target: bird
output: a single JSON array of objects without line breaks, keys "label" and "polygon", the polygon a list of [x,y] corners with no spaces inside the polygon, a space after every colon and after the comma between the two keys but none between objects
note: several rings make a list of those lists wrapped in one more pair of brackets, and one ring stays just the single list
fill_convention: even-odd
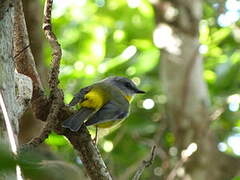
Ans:
[{"label": "bird", "polygon": [[132,99],[135,94],[141,94],[146,92],[137,88],[133,81],[125,77],[117,76],[111,76],[104,79],[86,87],[82,88],[73,98],[68,105],[70,107],[79,104],[81,108],[74,114],[67,119],[63,121],[62,127],[69,129],[74,132],[77,132],[81,127],[84,123],[87,126],[96,125],[96,132],[95,139],[97,136],[97,128],[109,128],[127,118],[129,114],[130,104]]}]

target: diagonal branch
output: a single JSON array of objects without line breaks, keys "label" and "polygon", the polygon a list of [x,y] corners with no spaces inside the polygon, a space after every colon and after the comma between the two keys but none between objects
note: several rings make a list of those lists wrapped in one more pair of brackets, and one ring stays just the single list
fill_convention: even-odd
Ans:
[{"label": "diagonal branch", "polygon": [[52,6],[53,0],[47,0],[45,1],[44,12],[44,18],[43,29],[46,37],[53,50],[52,57],[52,67],[50,73],[49,79],[50,95],[51,97],[53,94],[53,90],[54,92],[57,88],[58,82],[59,84],[58,78],[60,63],[61,58],[62,54],[61,48],[59,43],[58,42],[56,37],[52,30],[51,16]]},{"label": "diagonal branch", "polygon": [[150,167],[148,166],[152,165],[153,162],[155,158],[156,152],[156,148],[157,146],[155,145],[152,147],[151,154],[148,160],[144,160],[139,168],[135,174],[133,178],[133,180],[139,180],[145,168]]},{"label": "diagonal branch", "polygon": [[51,103],[49,112],[46,119],[47,122],[44,127],[39,137],[34,138],[29,144],[30,147],[35,147],[42,143],[48,136],[54,128],[58,124],[58,119],[57,117],[60,112],[60,110],[64,105],[64,101],[63,103],[64,96],[62,92],[58,87],[59,80],[58,79],[60,63],[62,53],[60,45],[58,42],[56,37],[52,30],[51,17],[52,6],[53,0],[47,0],[45,1],[44,12],[44,19],[43,28],[46,38],[51,46],[53,51],[52,56],[52,65],[49,76],[49,80],[50,96],[48,100]]},{"label": "diagonal branch", "polygon": [[45,4],[44,13],[44,21],[43,28],[45,35],[51,46],[53,51],[52,56],[52,65],[49,77],[50,96],[47,101],[49,106],[45,106],[40,101],[38,108],[39,108],[38,112],[46,115],[44,116],[37,116],[40,118],[47,121],[47,122],[40,136],[33,139],[30,143],[26,144],[23,148],[36,147],[44,141],[52,130],[56,131],[58,134],[62,134],[66,136],[72,144],[77,151],[86,169],[88,174],[91,179],[102,180],[108,180],[112,178],[97,148],[93,142],[89,133],[85,126],[80,129],[78,133],[74,133],[62,128],[61,124],[63,120],[67,119],[72,113],[70,110],[65,107],[63,100],[64,96],[62,90],[57,87],[59,82],[58,78],[59,72],[60,62],[62,54],[60,45],[57,40],[57,39],[52,30],[51,17],[51,13],[53,0],[46,0]]}]

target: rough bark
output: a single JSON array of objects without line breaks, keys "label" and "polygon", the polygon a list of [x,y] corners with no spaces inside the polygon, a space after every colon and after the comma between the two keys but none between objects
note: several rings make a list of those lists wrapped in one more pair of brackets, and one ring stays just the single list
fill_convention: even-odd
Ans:
[{"label": "rough bark", "polygon": [[2,19],[0,19],[0,89],[3,96],[6,107],[14,130],[17,136],[18,132],[18,118],[22,116],[23,112],[25,111],[29,101],[30,101],[32,93],[32,83],[30,78],[26,76],[15,71],[14,61],[13,54],[14,51],[13,46],[13,40],[12,36],[13,32],[13,21],[12,17],[13,13],[13,9],[12,5],[10,1],[5,1],[7,5],[5,9],[2,8],[0,14],[2,15]]},{"label": "rough bark", "polygon": [[[31,100],[33,110],[34,110],[35,114],[38,118],[42,120],[46,120],[50,105],[48,101],[47,97],[44,96],[44,90],[38,73],[36,69],[34,59],[30,48],[25,48],[29,46],[29,41],[23,9],[21,0],[17,0],[15,3],[16,9],[15,7],[16,10],[14,14],[14,37],[15,57],[14,59],[17,71],[31,78],[33,83],[33,96]],[[40,108],[41,106],[45,106],[47,109],[43,113]]]},{"label": "rough bark", "polygon": [[[69,131],[64,135],[67,137],[74,147],[77,150],[80,157],[88,172],[89,177],[93,180],[111,180],[112,178],[103,160],[99,159],[101,156],[97,148],[91,139],[91,137],[86,127],[82,127],[79,132],[80,133],[73,133]],[[91,156],[91,158],[88,157]]]},{"label": "rough bark", "polygon": [[[208,179],[215,180],[226,180],[236,175],[239,170],[240,164],[239,159],[228,156],[218,151],[217,146],[217,142],[214,133],[210,127],[209,109],[210,105],[207,87],[203,79],[203,65],[202,58],[198,50],[199,46],[198,35],[198,25],[202,15],[202,0],[172,0],[170,1],[162,1],[154,5],[158,26],[163,25],[168,26],[172,31],[172,36],[180,42],[174,48],[178,51],[173,52],[166,47],[163,47],[161,54],[161,65],[160,69],[162,85],[168,100],[167,107],[167,112],[169,116],[170,125],[176,139],[176,146],[180,152],[193,142],[197,144],[198,148],[197,152],[192,156],[186,166],[186,174],[190,175],[191,179],[198,180]],[[166,18],[166,13],[169,6],[174,7],[178,12],[175,16],[170,19]]]},{"label": "rough bark", "polygon": [[[15,86],[14,79],[15,79],[13,71],[14,67],[12,55],[13,50],[12,43],[12,37],[11,35],[13,31],[13,21],[11,17],[12,13],[13,13],[13,9],[11,6],[10,1],[5,1],[1,3],[5,5],[3,6],[2,6],[0,14],[1,14],[0,25],[0,74],[1,72],[0,81],[0,86],[6,105],[9,110],[9,115],[13,122],[15,132],[19,131],[18,130],[18,123],[16,118],[13,118],[16,111],[11,105],[11,102],[15,102],[15,90],[14,92]],[[2,122],[5,119],[1,119]]]},{"label": "rough bark", "polygon": [[[30,45],[29,49],[30,48],[32,52],[36,66],[38,73],[39,71],[40,78],[42,82],[44,87],[48,86],[47,85],[47,78],[46,74],[48,74],[48,70],[46,66],[44,65],[43,56],[43,33],[41,29],[42,21],[42,7],[40,3],[40,1],[24,0],[23,1],[23,7],[24,13],[26,20],[27,29],[29,37]],[[32,111],[31,107],[29,107],[29,109],[24,114],[21,120],[20,119],[19,143],[21,144],[29,142],[32,138],[40,134],[40,130],[41,130],[44,124],[44,123],[37,120]],[[37,16],[35,15],[38,14]]]},{"label": "rough bark", "polygon": [[[22,6],[22,4],[21,0],[17,0],[15,3],[14,22],[14,52],[16,68],[18,72],[24,74],[32,79],[33,83],[34,90],[33,95],[33,100],[35,100],[39,95],[39,91],[42,91],[43,89],[41,81],[37,71],[36,70],[34,59],[30,48],[27,48],[30,44],[26,27],[26,24]],[[25,49],[23,52],[21,51]]]},{"label": "rough bark", "polygon": [[[13,44],[13,34],[14,22],[12,17],[14,12],[13,4],[10,0],[5,0],[0,2],[0,94],[3,99],[1,103],[0,110],[0,141],[10,145],[12,151],[16,156],[16,149],[18,145],[17,137],[19,129],[18,124],[19,126],[19,119],[25,111],[32,96],[32,82],[30,78],[26,76],[15,71],[14,59],[13,55],[14,51]],[[1,179],[8,179],[15,178],[15,174],[9,174],[1,173]],[[9,122],[10,126],[5,126]]]},{"label": "rough bark", "polygon": [[[15,93],[14,88],[15,90],[14,75],[14,66],[12,56],[13,49],[12,44],[12,37],[11,35],[13,31],[13,21],[11,16],[13,12],[10,1],[4,0],[6,1],[1,2],[0,23],[0,76],[0,89],[4,99],[7,107],[5,108],[9,109],[9,112],[8,112],[14,126],[14,130],[17,134],[18,128],[18,123],[16,118],[12,118],[14,117],[14,113],[16,110],[11,106],[11,102],[15,102]],[[4,121],[3,117],[1,117],[2,124],[4,127]],[[5,131],[5,128],[1,127],[2,131]]]}]

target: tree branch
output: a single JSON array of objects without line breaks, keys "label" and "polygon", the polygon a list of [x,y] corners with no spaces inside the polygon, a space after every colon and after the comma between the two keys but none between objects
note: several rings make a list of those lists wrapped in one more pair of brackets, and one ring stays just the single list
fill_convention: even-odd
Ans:
[{"label": "tree branch", "polygon": [[58,82],[59,84],[58,78],[60,63],[61,58],[62,54],[61,48],[59,43],[58,42],[56,37],[52,30],[51,17],[52,6],[53,0],[47,0],[45,1],[44,12],[44,18],[43,29],[46,37],[53,50],[52,57],[52,67],[50,73],[49,79],[50,97],[55,94],[54,93],[54,92],[57,88]]},{"label": "tree branch", "polygon": [[148,166],[152,165],[153,162],[155,158],[156,150],[156,145],[155,145],[152,147],[151,154],[148,160],[144,160],[139,168],[135,174],[133,178],[133,180],[139,180],[145,168],[150,167]]},{"label": "tree branch", "polygon": [[80,128],[80,130],[76,133],[75,133],[68,131],[63,134],[69,139],[69,140],[77,151],[87,171],[87,172],[91,179],[96,180],[111,180],[112,178],[103,160],[102,159],[100,154],[97,148],[93,142],[89,133],[86,127],[84,126]]},{"label": "tree branch", "polygon": [[[91,179],[105,180],[113,179],[108,171],[106,166],[100,155],[99,151],[92,141],[91,137],[86,127],[84,126],[76,133],[74,133],[65,129],[61,126],[62,122],[69,117],[72,113],[69,109],[65,107],[63,100],[63,94],[62,90],[57,87],[59,82],[58,78],[60,62],[62,53],[61,52],[61,48],[58,42],[56,37],[52,31],[51,17],[51,13],[53,0],[46,0],[45,4],[44,13],[44,21],[43,28],[45,35],[51,46],[53,50],[52,59],[52,65],[49,77],[50,97],[46,98],[43,94],[38,98],[34,101],[35,105],[34,107],[37,117],[47,122],[40,136],[35,138],[29,143],[23,146],[23,148],[36,147],[44,141],[52,130],[64,135],[68,138],[74,147],[77,151],[86,169],[88,174]],[[20,30],[26,31],[26,27]]]}]

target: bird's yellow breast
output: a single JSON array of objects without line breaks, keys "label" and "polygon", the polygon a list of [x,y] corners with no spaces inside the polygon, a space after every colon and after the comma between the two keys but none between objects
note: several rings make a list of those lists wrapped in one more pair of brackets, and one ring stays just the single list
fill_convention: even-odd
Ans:
[{"label": "bird's yellow breast", "polygon": [[[84,100],[80,103],[81,107],[92,108],[96,110],[100,109],[109,99],[109,94],[107,92],[100,88],[94,88],[88,92],[84,97]],[[102,122],[104,123],[99,123],[95,126],[102,128],[108,128],[118,123],[121,120],[117,121],[113,120],[114,121]],[[130,103],[132,99],[132,96],[124,96],[127,100]]]},{"label": "bird's yellow breast", "polygon": [[103,90],[102,90],[99,88],[95,88],[93,89],[87,93],[84,97],[84,100],[79,104],[83,107],[98,109],[102,107],[106,102],[107,101],[107,97]]},{"label": "bird's yellow breast", "polygon": [[125,97],[128,101],[130,103],[132,99],[132,96],[125,96]]}]

